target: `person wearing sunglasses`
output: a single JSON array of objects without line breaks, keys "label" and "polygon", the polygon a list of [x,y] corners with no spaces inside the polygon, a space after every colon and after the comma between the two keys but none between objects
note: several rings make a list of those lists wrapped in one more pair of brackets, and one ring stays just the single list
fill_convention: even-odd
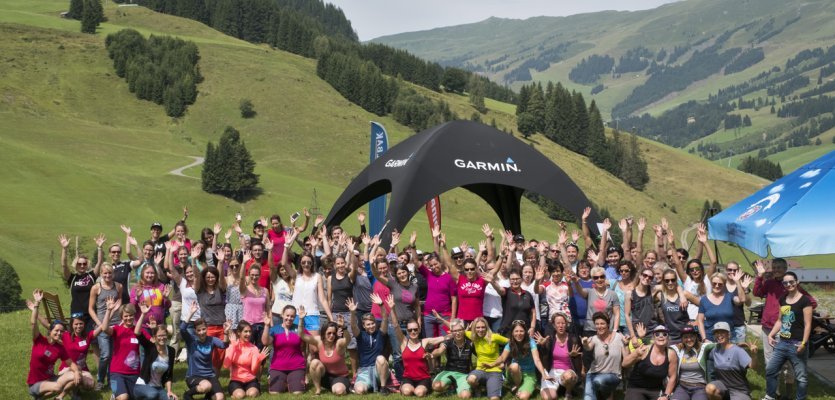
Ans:
[{"label": "person wearing sunglasses", "polygon": [[[65,284],[69,289],[71,298],[70,303],[70,308],[71,318],[77,318],[83,321],[85,325],[85,334],[91,331],[95,328],[94,322],[89,313],[90,303],[90,293],[96,282],[100,269],[101,261],[93,269],[90,260],[86,255],[78,255],[73,261],[74,271],[71,271],[67,262],[68,257],[67,255],[70,242],[68,236],[61,234],[58,239],[61,246],[61,262],[63,277]],[[101,249],[99,249],[99,260],[102,259]]]},{"label": "person wearing sunglasses", "polygon": [[573,390],[577,383],[581,372],[583,371],[581,342],[577,336],[569,333],[570,322],[567,315],[563,313],[556,313],[551,318],[551,323],[554,328],[552,334],[545,336],[535,333],[534,337],[540,350],[542,364],[548,371],[548,375],[542,375],[540,394],[544,400],[556,400],[561,390],[565,392],[566,397],[573,397]]},{"label": "person wearing sunglasses", "polygon": [[[346,307],[349,311],[349,315],[346,319],[343,315],[337,314],[337,321],[328,323],[322,331],[322,337],[314,337],[318,351],[318,357],[310,360],[309,373],[315,389],[314,395],[319,395],[323,385],[329,388],[334,395],[340,396],[348,393],[351,378],[345,358],[345,353],[350,343],[357,344],[350,329],[346,329],[346,321],[351,319],[350,313],[356,314],[357,304],[349,297],[346,301]],[[341,333],[342,337],[337,336]]]},{"label": "person wearing sunglasses", "polygon": [[433,390],[437,393],[445,393],[450,383],[455,385],[457,396],[462,399],[469,399],[471,396],[471,389],[467,379],[468,375],[472,369],[472,357],[475,353],[472,341],[468,339],[465,333],[466,324],[460,319],[456,319],[449,322],[449,328],[451,333],[451,337],[439,345],[432,353],[432,358],[440,360],[442,356],[445,356],[446,364],[441,372],[437,374],[432,383]]},{"label": "person wearing sunglasses", "polygon": [[[707,233],[704,224],[700,224],[697,228],[697,239],[699,243],[699,250],[696,256],[685,263],[689,254],[685,249],[677,249],[675,255],[670,262],[675,268],[680,278],[684,277],[683,287],[685,291],[696,297],[706,296],[711,290],[711,278],[716,271],[717,261],[716,256],[711,246],[707,245]],[[688,307],[688,314],[692,322],[695,321],[699,312],[698,302],[690,300],[691,304]],[[701,260],[701,255],[706,248],[710,262],[706,269]],[[675,236],[670,228],[667,232],[668,240],[671,246],[675,246]],[[708,327],[712,327],[711,323]]]},{"label": "person wearing sunglasses", "polygon": [[[40,304],[43,299],[43,290],[37,289],[33,291],[32,312],[29,322],[32,336],[32,345],[29,364],[29,370],[26,382],[29,388],[28,392],[34,399],[39,399],[63,394],[70,391],[82,382],[82,374],[80,369],[61,343],[61,339],[65,329],[64,322],[57,320],[48,325],[48,336],[41,335],[39,325],[39,315]],[[70,372],[59,376],[54,375],[54,366],[59,359],[68,364]]]},{"label": "person wearing sunglasses", "polygon": [[685,293],[679,284],[678,276],[674,270],[667,268],[661,275],[661,290],[656,293],[659,300],[659,304],[664,325],[668,330],[670,344],[675,344],[681,342],[683,333],[687,327],[691,333],[696,331],[689,324],[690,320],[687,311],[688,302],[685,297]]},{"label": "person wearing sunglasses", "polygon": [[578,262],[576,275],[573,274],[571,270],[564,272],[565,280],[572,288],[572,297],[570,303],[572,314],[573,327],[569,330],[578,333],[582,333],[586,322],[588,307],[587,299],[579,292],[573,289],[572,277],[576,276],[581,287],[587,289],[593,288],[594,281],[591,277],[591,267],[588,261],[584,259]]},{"label": "person wearing sunglasses", "polygon": [[[442,336],[420,339],[421,328],[415,319],[406,321],[406,335],[399,329],[394,330],[399,343],[404,367],[403,379],[401,380],[400,393],[404,396],[410,396],[423,397],[430,393],[432,386],[432,380],[429,363],[432,358],[432,354],[426,347],[433,346],[443,343],[448,337]],[[396,320],[396,310],[392,308],[392,319]]]},{"label": "person wearing sunglasses", "polygon": [[630,337],[636,338],[635,324],[641,323],[647,330],[652,330],[658,325],[652,293],[653,289],[651,285],[654,275],[652,269],[643,269],[640,273],[638,282],[633,290],[626,294],[624,303],[626,323]]},{"label": "person wearing sunglasses", "polygon": [[517,269],[512,269],[509,274],[510,288],[501,287],[491,274],[482,274],[483,279],[491,284],[497,293],[502,297],[503,303],[503,312],[501,326],[499,332],[501,334],[509,334],[512,328],[511,323],[516,320],[529,321],[528,329],[533,330],[536,325],[536,316],[533,295],[522,287],[522,272]]},{"label": "person wearing sunglasses", "polygon": [[712,375],[715,379],[706,385],[705,390],[710,400],[730,399],[735,400],[750,400],[750,387],[747,377],[748,369],[758,369],[757,355],[758,347],[755,342],[748,342],[746,345],[748,352],[741,347],[730,342],[730,325],[726,322],[719,322],[714,325],[712,330],[716,341],[716,346],[709,354],[709,360],[713,365]]},{"label": "person wearing sunglasses", "polygon": [[[226,293],[226,303],[224,309],[224,313],[227,320],[231,321],[232,325],[232,329],[237,329],[238,323],[242,317],[243,307],[241,298],[238,271],[240,264],[238,260],[233,258],[229,262],[225,277],[227,290]],[[218,257],[218,262],[222,264],[227,257],[231,257],[231,251],[228,253],[221,251],[217,253]]]},{"label": "person wearing sunglasses", "polygon": [[628,383],[624,399],[631,400],[653,400],[662,398],[669,400],[676,386],[677,376],[678,357],[675,351],[669,347],[669,333],[663,325],[659,325],[652,330],[653,343],[649,346],[641,343],[624,357],[622,364],[623,368],[633,367],[628,378]]},{"label": "person wearing sunglasses", "polygon": [[434,337],[445,334],[442,330],[443,323],[436,320],[430,310],[435,310],[443,316],[452,319],[456,318],[458,309],[457,285],[459,274],[464,264],[464,250],[457,248],[458,252],[451,258],[446,248],[446,237],[437,226],[432,231],[434,248],[438,251],[437,255],[433,253],[427,256],[424,262],[418,268],[418,272],[423,276],[427,283],[427,292],[423,310],[423,327],[425,337]]},{"label": "person wearing sunglasses", "polygon": [[[767,364],[772,356],[774,349],[768,341],[768,335],[780,317],[780,300],[787,292],[787,288],[783,286],[783,279],[788,269],[788,262],[782,258],[774,258],[771,263],[771,268],[768,272],[765,265],[761,260],[757,260],[754,264],[757,276],[754,282],[753,295],[765,299],[761,320],[762,328],[762,341],[764,358]],[[784,374],[779,375],[785,376],[786,388],[787,393],[794,393],[794,378],[795,374],[791,363],[785,363]],[[814,310],[818,304],[816,299],[805,290],[799,283],[796,289],[809,299]]]},{"label": "person wearing sunglasses", "polygon": [[609,398],[620,384],[625,340],[624,336],[618,332],[612,330],[609,315],[602,312],[596,312],[588,318],[593,324],[595,330],[591,337],[583,337],[581,341],[585,351],[590,353],[592,359],[586,375],[584,399],[589,400],[604,400]]},{"label": "person wearing sunglasses", "polygon": [[260,373],[262,363],[269,354],[269,348],[265,347],[260,350],[252,343],[252,327],[247,321],[239,321],[236,329],[229,331],[230,343],[224,354],[223,367],[230,370],[230,381],[228,387],[228,392],[233,398],[256,397],[260,395],[262,389],[258,377]]},{"label": "person wearing sunglasses", "polygon": [[709,379],[707,372],[707,357],[710,351],[715,347],[715,343],[703,343],[700,339],[699,333],[690,325],[681,328],[681,342],[670,347],[676,352],[678,359],[678,374],[675,389],[669,400],[703,400],[707,399],[705,388]]},{"label": "person wearing sunglasses", "polygon": [[780,299],[780,317],[768,335],[769,344],[774,348],[771,357],[767,362],[766,373],[766,395],[763,400],[771,400],[777,398],[778,378],[784,364],[791,363],[793,367],[797,389],[796,398],[802,400],[806,398],[808,381],[806,366],[808,359],[808,349],[807,345],[811,331],[813,309],[811,301],[802,293],[798,289],[799,280],[794,272],[789,271],[783,275],[782,284],[787,291]]},{"label": "person wearing sunglasses", "polygon": [[593,288],[587,289],[580,285],[578,275],[571,276],[574,292],[580,294],[586,299],[588,304],[583,336],[588,337],[593,336],[597,330],[597,324],[592,316],[601,313],[607,317],[606,321],[612,323],[611,329],[615,330],[619,323],[620,307],[616,294],[610,289],[607,283],[605,271],[602,267],[597,266],[591,269],[591,275],[593,282]]},{"label": "person wearing sunglasses", "polygon": [[617,269],[620,275],[619,280],[610,282],[611,288],[618,298],[620,314],[618,319],[619,325],[615,328],[625,335],[629,333],[629,328],[627,327],[626,312],[626,299],[639,283],[641,277],[636,266],[632,261],[626,260],[620,260],[617,264]]},{"label": "person wearing sunglasses", "polygon": [[[417,296],[417,285],[411,279],[407,265],[397,265],[394,277],[381,269],[381,265],[385,264],[385,260],[376,263],[372,271],[377,281],[386,286],[393,298],[400,321],[393,319],[389,320],[386,325],[381,325],[388,333],[388,339],[391,343],[392,359],[392,366],[398,381],[402,380],[404,370],[400,350],[400,345],[396,341],[395,330],[406,330],[405,322],[412,319],[418,320],[421,314],[421,304]],[[378,302],[382,315],[385,316],[390,310],[385,309],[389,303],[382,304]],[[385,267],[385,271],[389,268]]]},{"label": "person wearing sunglasses", "polygon": [[746,339],[746,330],[744,309],[746,306],[750,307],[753,298],[750,287],[754,280],[753,277],[741,271],[739,264],[734,261],[729,261],[725,268],[728,278],[726,285],[726,290],[734,296],[738,296],[740,290],[745,292],[745,301],[739,304],[734,304],[734,308],[733,329],[731,337],[731,341],[736,344],[743,343]]},{"label": "person wearing sunglasses", "polygon": [[732,326],[734,315],[734,305],[744,304],[745,298],[745,291],[739,292],[737,297],[727,291],[726,286],[727,278],[725,274],[721,273],[714,273],[710,278],[711,290],[707,295],[703,296],[695,301],[699,308],[699,313],[697,317],[697,324],[702,340],[714,341],[712,327],[718,322],[725,322]]},{"label": "person wearing sunglasses", "polygon": [[[487,322],[482,316],[471,323],[469,328],[465,334],[473,343],[476,356],[476,369],[469,373],[467,380],[474,394],[480,385],[486,386],[487,397],[491,400],[499,400],[502,395],[503,368],[494,364],[499,357],[502,347],[508,343],[508,339],[504,336],[492,332]],[[515,275],[521,279],[520,275]]]}]

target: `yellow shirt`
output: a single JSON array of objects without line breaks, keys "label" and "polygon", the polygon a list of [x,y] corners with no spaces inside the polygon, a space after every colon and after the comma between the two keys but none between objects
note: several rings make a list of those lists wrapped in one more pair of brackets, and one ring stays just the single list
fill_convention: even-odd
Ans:
[{"label": "yellow shirt", "polygon": [[477,359],[476,369],[485,371],[486,372],[503,372],[501,366],[497,366],[486,370],[482,368],[482,364],[486,363],[488,364],[493,363],[499,358],[503,346],[508,343],[508,339],[501,335],[494,333],[491,336],[491,340],[489,343],[486,339],[480,338],[474,338],[471,331],[466,331],[466,337],[473,341],[475,351]]}]

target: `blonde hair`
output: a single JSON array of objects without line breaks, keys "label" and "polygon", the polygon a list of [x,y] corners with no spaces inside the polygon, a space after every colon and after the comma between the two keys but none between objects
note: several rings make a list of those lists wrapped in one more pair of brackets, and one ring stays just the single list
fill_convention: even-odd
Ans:
[{"label": "blonde hair", "polygon": [[135,315],[136,313],[136,309],[134,305],[135,304],[129,303],[121,306],[120,311],[121,315],[125,315],[126,314],[131,315]]},{"label": "blonde hair", "polygon": [[716,272],[712,274],[710,278],[711,284],[713,283],[713,279],[715,278],[719,278],[722,282],[723,284],[727,284],[728,279],[726,275],[724,273],[720,272]]},{"label": "blonde hair", "polygon": [[604,268],[599,266],[596,266],[591,268],[590,275],[595,276],[593,275],[598,275],[603,274],[605,277],[605,270]]},{"label": "blonde hair", "polygon": [[484,340],[488,342],[488,343],[492,343],[492,335],[493,333],[490,327],[490,325],[484,317],[479,317],[474,319],[472,323],[472,328],[475,329],[475,326],[479,323],[484,323],[486,328],[486,333],[483,339],[477,337],[474,332],[471,335],[473,342],[477,340]]}]

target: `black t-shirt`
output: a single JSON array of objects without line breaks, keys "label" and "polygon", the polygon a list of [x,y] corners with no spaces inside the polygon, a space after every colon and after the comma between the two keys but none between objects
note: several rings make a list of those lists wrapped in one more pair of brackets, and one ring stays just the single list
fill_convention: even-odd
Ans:
[{"label": "black t-shirt", "polygon": [[443,342],[446,350],[446,358],[447,362],[444,370],[449,371],[458,372],[468,374],[472,371],[472,357],[474,350],[471,340],[464,338],[464,344],[462,347],[458,347],[455,343],[454,339],[449,339]]},{"label": "black t-shirt", "polygon": [[811,302],[806,295],[801,295],[800,299],[793,304],[787,303],[787,295],[780,297],[780,315],[781,327],[779,335],[782,339],[786,339],[799,341],[803,341],[804,325],[803,309],[806,307],[811,307]]},{"label": "black t-shirt", "polygon": [[[734,311],[733,322],[734,323],[733,327],[740,327],[745,325],[744,304],[734,304],[733,307]],[[732,297],[738,297],[740,287],[737,287],[730,293]]]},{"label": "black t-shirt", "polygon": [[534,309],[534,301],[532,295],[527,291],[522,288],[521,293],[518,294],[508,287],[502,297],[503,303],[503,313],[501,327],[499,333],[504,334],[508,333],[512,322],[516,320],[521,320],[526,322],[525,327],[529,328],[529,324],[531,320],[531,310]]},{"label": "black t-shirt", "polygon": [[122,304],[128,304],[130,301],[129,295],[130,293],[130,288],[128,285],[130,274],[132,269],[129,261],[121,261],[121,262],[113,264],[113,278],[114,282],[117,282],[123,285],[122,296]]},{"label": "black t-shirt", "polygon": [[165,255],[166,251],[165,243],[170,240],[168,234],[163,234],[165,235],[160,236],[156,242],[154,242],[154,254],[155,256],[159,254]]},{"label": "black t-shirt", "polygon": [[346,305],[346,300],[353,296],[353,284],[347,274],[342,279],[338,279],[335,273],[331,275],[330,280],[332,294],[331,305],[331,311],[334,312],[344,313],[349,311]]},{"label": "black t-shirt", "polygon": [[92,287],[95,285],[97,277],[93,272],[86,272],[82,274],[76,274],[74,273],[69,276],[66,283],[70,290],[71,298],[71,304],[70,309],[71,315],[79,314],[86,315],[88,314],[89,301],[89,295]]}]

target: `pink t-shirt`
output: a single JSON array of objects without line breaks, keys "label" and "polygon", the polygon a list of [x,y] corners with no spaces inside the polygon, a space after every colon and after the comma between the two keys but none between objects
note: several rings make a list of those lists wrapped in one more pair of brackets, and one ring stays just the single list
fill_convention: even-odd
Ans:
[{"label": "pink t-shirt", "polygon": [[440,315],[449,316],[451,313],[451,297],[457,296],[457,287],[450,274],[445,272],[437,276],[424,265],[420,265],[419,271],[425,278],[427,282],[427,290],[426,299],[424,307],[424,315],[432,315],[432,310],[436,310]]},{"label": "pink t-shirt", "polygon": [[470,281],[464,274],[459,274],[457,289],[458,299],[458,313],[457,317],[466,321],[470,321],[483,316],[483,306],[486,287],[486,283],[483,278],[479,277],[474,281]]},{"label": "pink t-shirt", "polygon": [[54,367],[57,360],[69,361],[70,359],[64,347],[57,343],[50,344],[45,336],[39,334],[37,337],[33,338],[33,345],[30,358],[30,363],[29,372],[27,378],[27,384],[31,385],[54,377]]},{"label": "pink t-shirt", "polygon": [[122,325],[117,325],[112,328],[113,332],[112,336],[113,348],[113,353],[110,366],[110,372],[126,375],[139,375],[140,371],[140,366],[139,341],[134,333],[134,329],[125,327]]},{"label": "pink t-shirt", "polygon": [[[377,294],[382,299],[386,299],[391,293],[391,289],[378,280],[373,284],[373,293]],[[382,315],[380,306],[376,304],[372,304],[371,312],[377,320],[382,320]],[[386,313],[389,313],[390,311],[389,307],[384,302],[383,306]]]},{"label": "pink t-shirt", "polygon": [[568,340],[562,345],[555,339],[555,341],[552,354],[553,358],[552,369],[571,370],[572,366],[568,346]]},{"label": "pink t-shirt", "polygon": [[141,303],[149,304],[151,308],[144,320],[143,326],[147,327],[151,316],[159,323],[163,322],[165,318],[165,311],[170,305],[169,300],[163,295],[165,288],[165,284],[159,283],[155,286],[135,285],[130,292],[130,302],[136,305],[139,312],[135,317],[139,318],[141,314],[141,309],[137,306]]},{"label": "pink t-shirt", "polygon": [[273,338],[273,348],[274,354],[270,366],[270,370],[287,371],[304,370],[306,366],[306,361],[301,349],[302,342],[301,338],[296,332],[286,331],[280,326],[271,328],[270,333]]},{"label": "pink t-shirt", "polygon": [[265,312],[266,294],[267,290],[261,287],[261,293],[260,295],[253,293],[247,289],[246,293],[242,298],[243,310],[242,319],[252,324],[259,323],[263,323],[264,319],[263,314]]},{"label": "pink t-shirt", "polygon": [[[84,371],[89,371],[86,361],[89,347],[91,342],[95,339],[94,331],[91,331],[86,335],[80,337],[73,335],[68,331],[64,331],[61,339],[65,349],[70,359],[76,362],[77,365]],[[69,367],[68,362],[62,361],[59,370]]]},{"label": "pink t-shirt", "polygon": [[286,231],[283,230],[277,233],[272,229],[267,230],[267,235],[269,239],[273,244],[273,258],[274,264],[278,265],[282,257],[285,250],[286,238]]}]

